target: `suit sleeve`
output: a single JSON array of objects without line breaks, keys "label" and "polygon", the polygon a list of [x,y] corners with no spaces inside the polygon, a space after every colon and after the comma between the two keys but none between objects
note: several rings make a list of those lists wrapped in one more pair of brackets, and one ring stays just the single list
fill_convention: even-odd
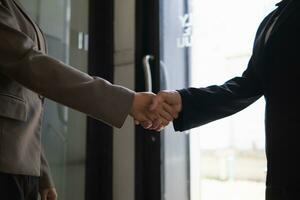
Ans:
[{"label": "suit sleeve", "polygon": [[8,9],[1,5],[0,6],[0,73],[16,81],[35,92],[57,102],[87,114],[92,117],[113,126],[121,127],[129,113],[133,102],[134,92],[126,88],[112,84],[105,80],[98,77],[92,77],[61,62],[49,56],[45,55],[37,50],[33,41],[26,35],[17,29],[15,19],[11,14]]},{"label": "suit sleeve", "polygon": [[236,77],[219,86],[215,85],[204,88],[191,88],[180,90],[179,91],[182,98],[183,109],[178,119],[174,121],[174,127],[176,131],[183,131],[200,126],[219,119],[229,116],[238,112],[242,110],[257,100],[263,95],[263,91],[262,87],[261,82],[257,77],[252,65],[252,58],[250,60],[248,68],[241,77]]},{"label": "suit sleeve", "polygon": [[54,188],[55,187],[54,182],[52,178],[52,177],[49,165],[45,156],[44,152],[42,152],[41,157],[41,173],[39,181],[39,189],[41,190],[50,188]]}]

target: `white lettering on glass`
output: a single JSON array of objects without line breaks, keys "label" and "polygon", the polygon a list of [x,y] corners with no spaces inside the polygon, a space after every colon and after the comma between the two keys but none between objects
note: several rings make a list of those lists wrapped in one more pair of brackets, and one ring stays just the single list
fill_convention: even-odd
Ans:
[{"label": "white lettering on glass", "polygon": [[182,30],[182,34],[181,36],[177,38],[177,46],[178,48],[182,48],[191,47],[192,45],[192,25],[193,27],[192,20],[192,14],[184,14],[183,16],[179,16],[180,26],[181,24]]}]

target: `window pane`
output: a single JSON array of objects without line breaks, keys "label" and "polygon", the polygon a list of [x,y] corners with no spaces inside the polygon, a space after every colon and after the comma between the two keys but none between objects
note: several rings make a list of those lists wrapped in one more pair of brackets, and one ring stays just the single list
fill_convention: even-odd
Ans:
[{"label": "window pane", "polygon": [[[191,131],[198,136],[200,148],[200,153],[201,189],[201,200],[212,200],[216,199],[229,200],[241,199],[246,200],[264,200],[266,162],[265,153],[264,120],[264,100],[261,99],[243,111],[232,116],[209,124]],[[191,54],[192,58],[191,69],[192,86],[201,87],[218,84],[222,84],[226,81],[236,76],[240,76],[246,68],[251,55],[253,42],[258,26],[266,14],[275,8],[275,4],[279,0],[254,0],[248,1],[230,0],[226,1],[212,0],[195,0],[190,2],[190,14],[192,17],[192,41]]]}]

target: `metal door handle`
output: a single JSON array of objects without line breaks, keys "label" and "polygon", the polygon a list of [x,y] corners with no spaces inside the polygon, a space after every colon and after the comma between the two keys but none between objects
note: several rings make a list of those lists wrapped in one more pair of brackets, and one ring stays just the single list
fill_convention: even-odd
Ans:
[{"label": "metal door handle", "polygon": [[169,89],[169,79],[167,67],[166,67],[164,62],[162,61],[160,61],[160,76],[161,84],[160,82],[161,86],[160,88],[161,90],[165,90]]},{"label": "metal door handle", "polygon": [[145,88],[147,92],[152,92],[152,79],[150,63],[149,61],[154,59],[154,56],[150,55],[146,55],[143,59],[143,66],[145,78]]}]

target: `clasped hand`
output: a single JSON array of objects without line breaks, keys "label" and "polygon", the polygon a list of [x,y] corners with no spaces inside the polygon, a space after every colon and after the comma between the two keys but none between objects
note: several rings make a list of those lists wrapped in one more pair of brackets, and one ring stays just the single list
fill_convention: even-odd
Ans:
[{"label": "clasped hand", "polygon": [[176,91],[161,91],[156,95],[152,93],[146,92],[136,93],[134,99],[132,108],[130,114],[134,119],[136,124],[142,126],[146,129],[160,131],[165,127],[172,121],[178,117],[178,115],[182,108],[182,102],[180,94]]}]

